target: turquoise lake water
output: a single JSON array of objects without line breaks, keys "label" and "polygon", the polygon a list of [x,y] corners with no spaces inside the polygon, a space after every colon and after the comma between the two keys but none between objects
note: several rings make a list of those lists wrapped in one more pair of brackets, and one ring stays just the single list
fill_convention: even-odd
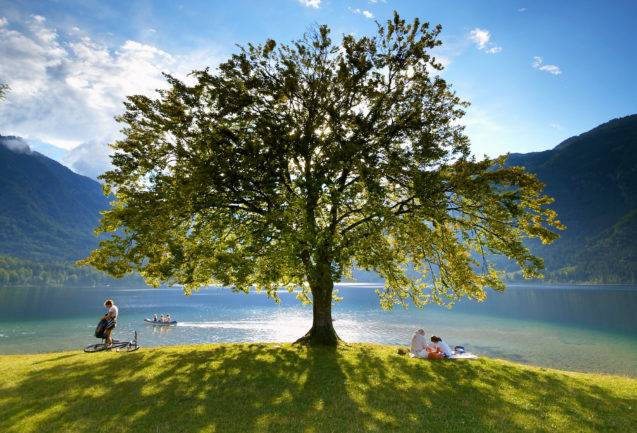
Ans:
[{"label": "turquoise lake water", "polygon": [[[339,336],[347,342],[360,342],[407,346],[415,329],[424,328],[429,336],[434,334],[443,337],[451,346],[460,345],[478,355],[564,370],[637,376],[637,287],[613,286],[509,286],[504,293],[489,292],[486,302],[462,301],[450,309],[430,305],[424,309],[395,307],[392,311],[381,311],[374,290],[381,286],[372,284],[337,285],[344,299],[333,307],[334,325]],[[181,289],[48,288],[30,288],[0,288],[0,354],[37,353],[79,349],[98,341],[92,334],[99,318],[106,311],[102,304],[107,297],[113,299],[121,311],[114,337],[128,340],[137,330],[142,347],[221,342],[293,342],[311,327],[312,311],[310,306],[302,307],[293,294],[281,293],[281,304],[277,305],[263,294],[232,293],[229,289],[203,289],[187,297]],[[168,313],[179,325],[168,327],[143,324],[143,318]]]}]

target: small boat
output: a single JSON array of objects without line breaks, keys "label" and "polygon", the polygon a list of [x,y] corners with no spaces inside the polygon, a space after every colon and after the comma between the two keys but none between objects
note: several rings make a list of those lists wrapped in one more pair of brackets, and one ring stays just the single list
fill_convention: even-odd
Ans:
[{"label": "small boat", "polygon": [[156,321],[148,318],[145,318],[144,321],[146,323],[156,325],[176,325],[178,321],[173,321],[175,320],[169,322],[163,321],[165,322],[160,321]]}]

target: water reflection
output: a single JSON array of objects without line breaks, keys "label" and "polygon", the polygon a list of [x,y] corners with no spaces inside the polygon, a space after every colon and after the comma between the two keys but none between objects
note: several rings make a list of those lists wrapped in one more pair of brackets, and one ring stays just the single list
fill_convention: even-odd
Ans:
[{"label": "water reflection", "polygon": [[152,333],[155,334],[168,334],[170,331],[170,326],[160,325],[150,325],[152,328]]}]

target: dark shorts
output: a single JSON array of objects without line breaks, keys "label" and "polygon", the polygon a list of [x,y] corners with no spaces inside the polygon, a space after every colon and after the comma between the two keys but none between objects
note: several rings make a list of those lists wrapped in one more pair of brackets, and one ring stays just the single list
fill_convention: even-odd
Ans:
[{"label": "dark shorts", "polygon": [[110,318],[107,321],[106,330],[111,330],[115,328],[117,324],[117,323],[116,319]]}]

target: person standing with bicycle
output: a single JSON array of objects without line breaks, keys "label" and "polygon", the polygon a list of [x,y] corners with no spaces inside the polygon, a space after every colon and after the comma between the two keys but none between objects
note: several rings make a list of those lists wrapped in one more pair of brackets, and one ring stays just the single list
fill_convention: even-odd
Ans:
[{"label": "person standing with bicycle", "polygon": [[118,307],[114,305],[113,300],[109,299],[104,302],[104,306],[109,310],[106,315],[101,318],[107,321],[105,333],[106,337],[106,343],[108,347],[112,344],[111,335],[112,330],[117,326]]}]

